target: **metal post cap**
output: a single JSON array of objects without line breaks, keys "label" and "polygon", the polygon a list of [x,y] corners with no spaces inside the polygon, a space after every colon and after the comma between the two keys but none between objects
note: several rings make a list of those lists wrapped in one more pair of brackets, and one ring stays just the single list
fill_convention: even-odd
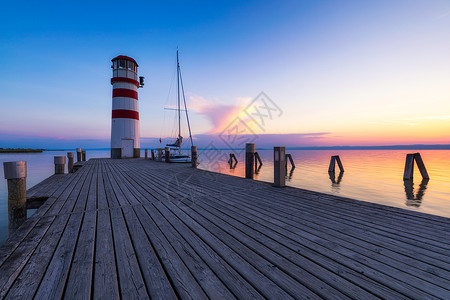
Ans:
[{"label": "metal post cap", "polygon": [[67,155],[68,158],[74,158],[74,153],[72,152],[68,152]]},{"label": "metal post cap", "polygon": [[65,164],[65,161],[66,157],[64,156],[54,156],[54,164],[56,165],[60,165]]},{"label": "metal post cap", "polygon": [[76,152],[81,152],[82,151],[81,148],[76,148]]},{"label": "metal post cap", "polygon": [[26,161],[17,161],[13,162],[3,162],[5,180],[6,179],[11,179],[26,178],[27,174]]}]

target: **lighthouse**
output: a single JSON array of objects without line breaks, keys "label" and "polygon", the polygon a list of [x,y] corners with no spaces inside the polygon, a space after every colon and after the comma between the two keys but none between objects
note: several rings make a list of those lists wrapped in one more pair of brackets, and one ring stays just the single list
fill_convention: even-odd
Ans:
[{"label": "lighthouse", "polygon": [[141,84],[138,80],[137,70],[138,65],[134,59],[130,57],[120,55],[112,59],[112,63],[113,75],[111,79],[111,83],[113,87],[112,92],[112,115],[111,138],[111,158],[136,158],[140,157],[140,138],[139,121],[138,98],[138,88],[143,86],[143,78],[140,78]]}]

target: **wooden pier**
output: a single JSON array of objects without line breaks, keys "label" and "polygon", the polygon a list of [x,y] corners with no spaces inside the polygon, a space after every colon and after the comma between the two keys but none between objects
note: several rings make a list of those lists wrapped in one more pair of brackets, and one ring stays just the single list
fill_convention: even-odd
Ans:
[{"label": "wooden pier", "polygon": [[91,159],[76,172],[54,180],[59,184],[49,184],[50,180],[35,188],[35,192],[45,193],[50,197],[17,231],[0,249],[0,298],[21,299],[54,299],[63,298],[126,299],[167,298],[198,299],[265,298],[278,299],[301,298],[351,298],[368,299],[435,298],[450,299],[450,219],[294,188],[276,188],[266,183],[203,171],[185,166],[138,159]]}]

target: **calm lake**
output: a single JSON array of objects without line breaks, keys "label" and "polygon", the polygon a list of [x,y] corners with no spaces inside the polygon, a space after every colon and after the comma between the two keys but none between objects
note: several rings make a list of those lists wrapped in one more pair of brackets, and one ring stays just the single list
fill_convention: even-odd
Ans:
[{"label": "calm lake", "polygon": [[[406,154],[417,152],[417,150],[287,150],[293,157],[296,167],[292,172],[290,165],[288,169],[287,185],[392,206],[443,216],[450,217],[450,150],[419,150],[421,154],[430,177],[429,181],[423,181],[416,166],[414,172],[415,176],[413,182],[403,182],[403,174]],[[3,174],[3,162],[23,160],[27,161],[27,188],[31,187],[54,173],[53,156],[60,155],[66,155],[67,151],[50,151],[41,153],[7,154],[0,154],[0,171],[2,178],[0,186],[0,245],[7,239],[7,184]],[[206,152],[199,150],[198,154],[200,163],[199,168],[210,170],[235,176],[244,177],[244,150],[223,150]],[[273,150],[257,150],[264,163],[259,172],[254,179],[269,182],[273,181]],[[338,170],[334,177],[329,175],[328,170],[331,155],[340,155],[345,171],[340,177]],[[87,150],[87,158],[109,157],[109,150]],[[233,170],[227,165],[228,154],[234,152],[239,162]],[[30,216],[33,211],[27,212]]]}]

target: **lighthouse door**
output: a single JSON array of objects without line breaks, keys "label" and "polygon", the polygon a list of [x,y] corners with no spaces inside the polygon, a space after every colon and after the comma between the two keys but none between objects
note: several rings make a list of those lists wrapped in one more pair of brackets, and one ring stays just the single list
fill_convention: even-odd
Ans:
[{"label": "lighthouse door", "polygon": [[121,150],[122,154],[122,158],[132,158],[133,156],[134,140],[132,139],[122,139],[122,148]]}]

